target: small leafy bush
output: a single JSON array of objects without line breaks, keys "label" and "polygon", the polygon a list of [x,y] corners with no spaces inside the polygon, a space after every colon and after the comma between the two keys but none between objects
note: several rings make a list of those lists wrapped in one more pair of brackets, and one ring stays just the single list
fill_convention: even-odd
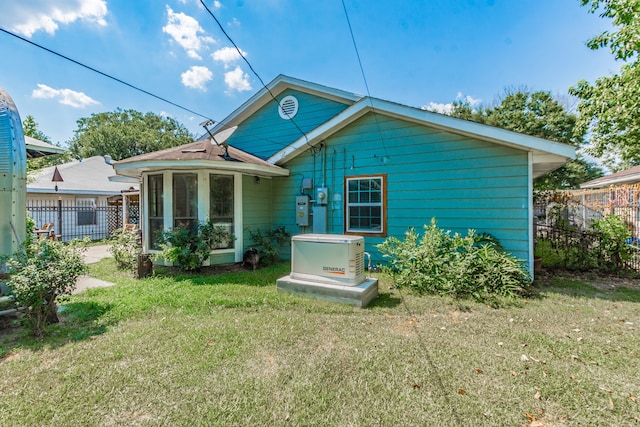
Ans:
[{"label": "small leafy bush", "polygon": [[137,265],[137,258],[141,248],[139,235],[137,231],[132,231],[121,229],[114,232],[110,240],[111,245],[109,249],[120,269],[133,271]]},{"label": "small leafy bush", "polygon": [[57,313],[56,298],[63,295],[69,295],[75,288],[77,278],[86,272],[86,267],[82,255],[86,242],[74,241],[65,243],[44,239],[36,242],[26,243],[21,251],[8,261],[10,268],[10,278],[8,284],[18,306],[25,307],[25,317],[35,336],[40,337],[44,335],[46,325],[58,322]]},{"label": "small leafy bush", "polygon": [[159,239],[161,251],[155,258],[160,258],[171,262],[182,270],[187,271],[193,271],[197,270],[203,266],[205,260],[209,259],[210,253],[212,249],[229,247],[235,239],[234,235],[226,231],[224,227],[216,226],[210,221],[199,223],[195,230],[187,226],[180,226],[164,232],[161,234]]},{"label": "small leafy bush", "polygon": [[283,225],[272,230],[261,231],[260,229],[253,230],[249,226],[246,230],[252,242],[253,247],[258,250],[260,257],[260,263],[264,266],[272,265],[280,260],[280,248],[281,248],[290,242],[291,234],[287,231]]},{"label": "small leafy bush", "polygon": [[440,295],[447,295],[457,298],[471,298],[483,302],[495,302],[500,297],[510,297],[521,296],[527,293],[531,284],[530,276],[522,262],[504,251],[493,236],[482,234],[478,235],[471,229],[466,236],[439,229],[434,218],[429,226],[424,225],[424,233],[421,237],[413,228],[406,231],[404,241],[391,236],[377,246],[385,258],[389,258],[389,264],[382,268],[393,275],[396,286],[410,287],[421,292]]},{"label": "small leafy bush", "polygon": [[621,217],[613,214],[609,214],[593,222],[592,227],[600,240],[600,244],[595,248],[594,253],[598,258],[611,268],[616,269],[624,268],[625,264],[630,260],[634,249],[627,243],[628,239],[633,237],[629,227]]}]

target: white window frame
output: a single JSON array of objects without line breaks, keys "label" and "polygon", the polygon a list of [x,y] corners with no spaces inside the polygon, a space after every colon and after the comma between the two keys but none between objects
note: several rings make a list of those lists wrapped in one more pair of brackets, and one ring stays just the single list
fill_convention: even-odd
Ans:
[{"label": "white window frame", "polygon": [[[345,230],[347,234],[385,235],[386,231],[386,175],[368,175],[362,176],[345,177]],[[380,180],[380,202],[350,202],[349,186],[350,182],[354,181],[373,180]],[[364,229],[355,229],[350,227],[350,215],[351,207],[380,207],[380,228]]]}]

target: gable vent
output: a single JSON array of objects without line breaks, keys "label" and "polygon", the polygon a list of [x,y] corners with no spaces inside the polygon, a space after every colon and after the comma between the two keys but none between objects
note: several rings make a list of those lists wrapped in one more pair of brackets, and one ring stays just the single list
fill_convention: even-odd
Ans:
[{"label": "gable vent", "polygon": [[297,114],[298,110],[298,100],[293,96],[286,96],[280,101],[278,109],[279,114],[281,118],[285,120],[289,120],[293,118]]}]

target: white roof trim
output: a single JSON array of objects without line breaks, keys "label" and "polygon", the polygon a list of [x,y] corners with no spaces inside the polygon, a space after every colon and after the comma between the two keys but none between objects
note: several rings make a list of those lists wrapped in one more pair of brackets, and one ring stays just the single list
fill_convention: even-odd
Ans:
[{"label": "white roof trim", "polygon": [[451,132],[523,150],[534,152],[534,163],[544,163],[552,160],[556,162],[575,158],[575,150],[573,146],[522,134],[491,126],[452,117],[369,97],[362,99],[333,118],[313,130],[307,134],[308,140],[303,136],[266,160],[270,163],[280,165],[289,161],[311,146],[316,144],[369,112],[373,110],[382,114]]},{"label": "white roof trim", "polygon": [[145,160],[137,162],[130,162],[122,164],[116,164],[114,167],[118,175],[136,178],[139,178],[143,172],[173,169],[179,170],[184,169],[201,169],[220,170],[244,173],[251,175],[257,175],[265,177],[276,176],[288,176],[290,172],[284,168],[247,163],[239,162],[216,161],[197,159],[192,160],[182,160],[178,161],[172,160]]}]

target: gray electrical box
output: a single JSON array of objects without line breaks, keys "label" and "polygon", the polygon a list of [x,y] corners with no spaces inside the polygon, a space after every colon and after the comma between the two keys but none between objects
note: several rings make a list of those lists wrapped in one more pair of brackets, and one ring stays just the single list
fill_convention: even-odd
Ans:
[{"label": "gray electrical box", "polygon": [[316,196],[316,205],[326,205],[328,202],[328,190],[326,187],[322,187],[317,189]]},{"label": "gray electrical box", "polygon": [[310,221],[309,220],[309,197],[306,195],[296,196],[296,225],[304,227],[309,226]]}]

